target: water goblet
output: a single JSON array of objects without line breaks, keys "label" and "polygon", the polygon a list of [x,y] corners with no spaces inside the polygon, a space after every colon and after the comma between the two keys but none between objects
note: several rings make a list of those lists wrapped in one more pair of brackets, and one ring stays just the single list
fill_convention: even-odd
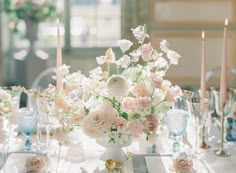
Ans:
[{"label": "water goblet", "polygon": [[18,127],[19,129],[23,134],[26,138],[25,145],[25,151],[29,151],[31,150],[31,146],[32,144],[30,140],[31,135],[36,131],[38,119],[37,113],[31,109],[27,108],[20,108],[18,112]]},{"label": "water goblet", "polygon": [[177,152],[179,149],[179,143],[178,139],[180,135],[181,136],[185,130],[187,125],[188,111],[187,111],[183,109],[174,108],[170,110],[166,113],[166,120],[167,126],[169,133],[173,135],[174,141],[172,146],[173,152]]}]

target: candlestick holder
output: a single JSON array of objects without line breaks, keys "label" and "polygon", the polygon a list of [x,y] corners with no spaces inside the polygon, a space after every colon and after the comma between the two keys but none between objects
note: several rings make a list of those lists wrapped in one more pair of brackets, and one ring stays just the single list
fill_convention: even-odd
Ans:
[{"label": "candlestick holder", "polygon": [[221,140],[219,149],[214,151],[215,155],[222,157],[229,157],[231,155],[230,152],[226,151],[224,148],[224,108],[225,104],[221,104]]},{"label": "candlestick holder", "polygon": [[205,141],[205,125],[203,125],[202,130],[202,137],[201,135],[202,138],[200,142],[199,147],[203,149],[207,149],[210,148],[210,144],[209,146]]}]

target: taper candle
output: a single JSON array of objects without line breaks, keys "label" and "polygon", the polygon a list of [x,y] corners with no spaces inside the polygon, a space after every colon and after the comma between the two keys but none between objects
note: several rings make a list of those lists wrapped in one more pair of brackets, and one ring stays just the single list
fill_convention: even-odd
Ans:
[{"label": "taper candle", "polygon": [[206,32],[202,31],[202,47],[201,62],[201,84],[200,82],[201,88],[201,99],[202,101],[205,97],[206,99],[206,77],[205,79],[206,71],[206,64],[205,49],[205,33]]},{"label": "taper candle", "polygon": [[224,105],[225,102],[227,97],[227,82],[226,78],[227,64],[227,31],[228,21],[229,20],[225,19],[225,24],[223,38],[223,47],[222,54],[221,69],[221,73],[220,90],[220,101],[221,105]]},{"label": "taper candle", "polygon": [[[61,47],[60,34],[59,21],[57,18],[57,60],[56,64],[57,66],[57,70],[61,65],[62,67],[62,52]],[[56,82],[56,86],[58,90],[62,90],[63,88],[62,78],[57,72]]]}]

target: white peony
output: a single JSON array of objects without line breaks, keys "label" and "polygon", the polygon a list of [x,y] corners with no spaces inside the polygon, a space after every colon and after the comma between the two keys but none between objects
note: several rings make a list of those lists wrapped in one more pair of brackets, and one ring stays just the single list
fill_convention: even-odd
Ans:
[{"label": "white peony", "polygon": [[133,44],[131,41],[124,39],[120,40],[118,40],[117,43],[120,48],[121,49],[123,53],[130,49],[130,48]]}]

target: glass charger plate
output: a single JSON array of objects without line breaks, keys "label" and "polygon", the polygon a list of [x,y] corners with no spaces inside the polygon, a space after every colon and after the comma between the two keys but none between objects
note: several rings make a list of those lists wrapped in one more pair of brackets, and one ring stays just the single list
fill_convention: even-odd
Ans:
[{"label": "glass charger plate", "polygon": [[27,158],[33,157],[36,156],[43,157],[41,158],[46,159],[47,162],[46,163],[47,165],[44,171],[42,172],[49,173],[52,168],[52,160],[50,159],[46,156],[41,154],[33,153],[21,152],[17,152],[19,153],[10,153],[5,164],[0,171],[0,173],[6,173],[4,172],[15,173],[25,173],[27,172],[26,163]]}]

